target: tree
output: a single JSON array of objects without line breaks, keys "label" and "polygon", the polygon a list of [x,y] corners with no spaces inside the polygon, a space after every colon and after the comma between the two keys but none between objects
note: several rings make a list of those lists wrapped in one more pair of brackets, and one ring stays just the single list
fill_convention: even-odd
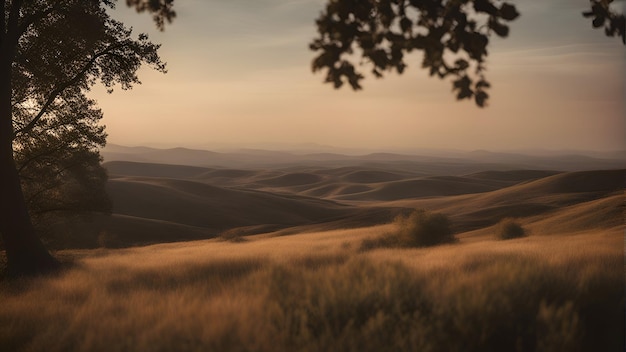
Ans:
[{"label": "tree", "polygon": [[[94,114],[93,104],[83,94],[99,81],[110,89],[117,85],[126,90],[139,82],[136,73],[140,66],[145,64],[165,73],[165,65],[158,56],[158,45],[152,44],[143,33],[135,39],[123,24],[110,18],[106,10],[116,5],[114,0],[55,0],[12,1],[2,0],[1,4],[4,10],[0,29],[0,230],[7,257],[7,271],[9,275],[25,275],[56,269],[59,263],[48,253],[35,232],[26,204],[14,155],[34,147],[22,137],[41,131],[48,133],[48,140],[43,142],[41,152],[50,152],[53,143],[69,138],[85,124],[77,123],[87,115]],[[172,0],[151,1],[145,0],[128,0],[127,5],[152,13],[158,26],[162,26],[175,15],[171,9]],[[64,118],[72,122],[63,124],[62,133],[52,132]],[[76,147],[85,141],[75,140],[68,143]],[[83,153],[91,148],[83,146]],[[94,139],[98,144],[98,136]]]},{"label": "tree", "polygon": [[[316,22],[319,36],[309,45],[311,50],[321,52],[312,62],[312,71],[326,70],[325,81],[339,88],[346,82],[355,90],[362,89],[361,81],[365,76],[355,68],[355,62],[370,65],[372,74],[376,77],[383,77],[383,72],[394,70],[401,75],[406,69],[405,55],[414,51],[423,51],[422,67],[428,69],[431,76],[442,78],[452,77],[452,86],[457,99],[473,99],[479,107],[484,107],[488,99],[487,89],[491,86],[485,76],[485,60],[488,54],[487,48],[491,36],[508,37],[509,31],[508,22],[513,21],[520,15],[514,5],[501,0],[330,0]],[[620,36],[625,44],[624,15],[617,15],[609,8],[613,0],[591,0],[591,11],[582,15],[593,18],[593,28],[604,27],[607,36]]]},{"label": "tree", "polygon": [[[105,145],[106,135],[104,126],[98,125],[103,113],[95,105],[94,101],[88,99],[82,94],[67,102],[62,102],[49,111],[45,119],[28,132],[18,134],[13,143],[14,155],[26,203],[37,233],[49,242],[60,245],[72,235],[69,230],[68,224],[88,217],[92,212],[109,213],[111,209],[111,203],[105,190],[107,174],[101,163],[99,148]],[[14,106],[14,129],[18,129],[30,120],[29,114],[20,112],[19,105]],[[82,243],[87,244],[89,239],[81,237]]]}]

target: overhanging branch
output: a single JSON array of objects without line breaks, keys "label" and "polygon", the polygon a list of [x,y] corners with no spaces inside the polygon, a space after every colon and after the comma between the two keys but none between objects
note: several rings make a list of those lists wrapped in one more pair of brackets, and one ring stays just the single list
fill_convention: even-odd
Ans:
[{"label": "overhanging branch", "polygon": [[28,132],[33,129],[38,122],[43,116],[54,101],[63,91],[79,82],[84,76],[90,68],[92,68],[98,58],[111,54],[113,50],[124,47],[128,43],[120,43],[118,44],[109,46],[109,47],[95,54],[74,77],[60,85],[51,92],[40,110],[30,122],[25,126],[15,131],[13,139],[19,134]]}]

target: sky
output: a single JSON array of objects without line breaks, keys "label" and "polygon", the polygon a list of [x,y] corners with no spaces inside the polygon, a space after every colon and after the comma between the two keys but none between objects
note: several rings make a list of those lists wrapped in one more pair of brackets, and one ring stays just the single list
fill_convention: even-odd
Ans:
[{"label": "sky", "polygon": [[[251,148],[282,149],[311,144],[375,151],[435,149],[512,151],[527,150],[592,150],[605,151],[626,149],[625,69],[626,49],[618,38],[606,38],[603,31],[592,29],[590,20],[580,14],[589,7],[589,0],[526,0],[514,2],[522,15],[511,24],[509,38],[490,40],[487,76],[492,85],[488,108],[480,109],[471,101],[456,102],[449,81],[432,78],[421,67],[420,55],[407,56],[408,68],[403,75],[388,73],[384,79],[365,78],[362,91],[354,92],[347,86],[338,90],[323,82],[324,74],[311,72],[311,62],[315,55],[307,46],[316,35],[315,21],[325,4],[325,0],[179,0],[174,3],[178,18],[162,32],[158,32],[147,14],[137,14],[120,3],[112,15],[138,32],[147,32],[153,42],[162,44],[160,55],[168,66],[167,75],[143,67],[138,74],[142,83],[129,91],[118,89],[108,95],[103,87],[94,87],[89,94],[103,108],[109,143],[131,146],[180,147],[211,149],[230,148]],[[621,12],[624,7],[624,0],[615,3]]]}]

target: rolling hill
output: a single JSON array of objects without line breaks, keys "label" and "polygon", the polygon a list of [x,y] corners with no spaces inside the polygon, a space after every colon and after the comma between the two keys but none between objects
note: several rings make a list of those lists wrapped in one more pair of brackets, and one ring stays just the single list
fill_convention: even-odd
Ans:
[{"label": "rolling hill", "polygon": [[414,168],[416,164],[369,164],[335,167],[331,165],[290,165],[280,168],[246,168],[206,167],[120,161],[104,163],[111,177],[107,189],[113,201],[113,216],[98,217],[97,221],[112,245],[118,246],[214,237],[227,231],[236,231],[243,235],[267,232],[286,234],[306,231],[367,226],[389,222],[394,216],[414,208],[423,208],[448,214],[459,232],[489,227],[505,217],[524,218],[538,230],[567,229],[608,226],[621,222],[618,215],[622,210],[623,191],[626,178],[624,170],[602,170],[567,172],[529,169],[485,170],[455,175],[460,169],[458,164],[451,165],[450,174],[436,175]]}]

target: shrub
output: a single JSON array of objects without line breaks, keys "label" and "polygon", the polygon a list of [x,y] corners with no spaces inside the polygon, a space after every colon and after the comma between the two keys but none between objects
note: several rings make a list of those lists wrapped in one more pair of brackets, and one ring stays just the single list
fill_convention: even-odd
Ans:
[{"label": "shrub", "polygon": [[430,213],[423,210],[416,210],[408,216],[398,216],[395,221],[398,227],[398,234],[400,243],[406,246],[429,246],[444,243],[449,243],[454,241],[454,237],[450,225],[450,221],[446,215],[439,213]]},{"label": "shrub", "polygon": [[525,229],[518,223],[511,218],[505,218],[498,223],[496,227],[496,238],[504,240],[509,239],[524,237],[526,233]]},{"label": "shrub", "polygon": [[387,233],[382,236],[377,238],[364,240],[361,245],[361,250],[368,250],[380,247],[421,247],[453,242],[454,238],[450,225],[450,221],[446,215],[439,213],[430,213],[423,210],[415,210],[410,215],[406,216],[401,215],[395,218],[394,222],[397,228],[394,232]]}]

